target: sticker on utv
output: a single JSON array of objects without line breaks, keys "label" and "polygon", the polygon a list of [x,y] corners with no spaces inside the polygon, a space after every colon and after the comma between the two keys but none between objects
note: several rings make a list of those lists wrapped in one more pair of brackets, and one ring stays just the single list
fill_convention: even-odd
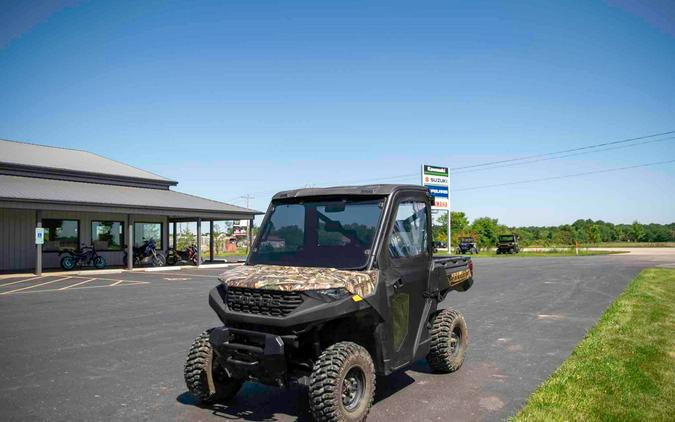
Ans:
[{"label": "sticker on utv", "polygon": [[374,293],[378,278],[378,271],[348,271],[331,268],[301,267],[266,265],[258,265],[252,266],[244,265],[229,269],[218,276],[221,282],[230,287],[241,287],[257,289],[288,291],[299,291],[343,288],[352,294],[366,297]]},{"label": "sticker on utv", "polygon": [[467,269],[467,270],[458,271],[450,274],[448,277],[450,286],[453,286],[467,280],[471,277],[471,271]]}]

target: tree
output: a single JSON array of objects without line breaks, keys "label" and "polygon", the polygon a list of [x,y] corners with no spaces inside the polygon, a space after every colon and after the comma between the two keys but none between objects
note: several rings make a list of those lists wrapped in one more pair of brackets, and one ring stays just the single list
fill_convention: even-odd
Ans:
[{"label": "tree", "polygon": [[555,234],[554,233],[553,241],[555,244],[568,245],[574,245],[576,240],[575,236],[575,232],[573,228],[569,225],[564,225],[559,227]]},{"label": "tree", "polygon": [[484,248],[494,246],[496,242],[499,231],[498,220],[487,217],[482,217],[475,220],[471,226],[471,230],[476,233],[479,247]]},{"label": "tree", "polygon": [[643,239],[645,235],[645,230],[643,225],[641,224],[636,220],[632,223],[629,235],[630,236],[630,240],[637,242]]},{"label": "tree", "polygon": [[588,241],[591,243],[598,243],[601,239],[600,227],[596,224],[592,224],[594,225],[588,226],[587,231]]},{"label": "tree", "polygon": [[189,230],[189,227],[185,226],[182,230],[178,232],[177,237],[177,241],[176,250],[183,250],[192,245],[196,245],[196,235]]},{"label": "tree", "polygon": [[[447,242],[448,236],[448,216],[447,212],[441,212],[438,218],[432,218],[433,232],[433,240],[440,242]],[[433,215],[439,215],[434,213]]]},{"label": "tree", "polygon": [[[451,227],[452,243],[456,245],[459,237],[465,235],[469,227],[469,222],[464,212],[451,211]],[[447,221],[447,213],[446,215],[446,223]]]}]

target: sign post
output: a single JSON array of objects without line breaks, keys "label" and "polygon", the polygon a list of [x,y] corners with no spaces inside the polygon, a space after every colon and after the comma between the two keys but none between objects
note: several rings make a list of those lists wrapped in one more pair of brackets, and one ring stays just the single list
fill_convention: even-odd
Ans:
[{"label": "sign post", "polygon": [[430,191],[434,199],[432,206],[432,211],[436,210],[447,213],[447,230],[448,236],[447,243],[449,253],[451,250],[451,220],[450,209],[449,186],[449,168],[445,167],[429,165],[422,165],[421,173],[422,185],[427,187]]}]

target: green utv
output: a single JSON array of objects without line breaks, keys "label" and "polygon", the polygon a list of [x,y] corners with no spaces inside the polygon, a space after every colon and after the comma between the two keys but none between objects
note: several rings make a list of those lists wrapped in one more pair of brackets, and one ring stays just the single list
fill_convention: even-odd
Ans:
[{"label": "green utv", "polygon": [[496,254],[515,254],[520,252],[520,249],[517,236],[513,234],[509,234],[507,235],[502,235],[498,236],[498,240],[496,246]]},{"label": "green utv", "polygon": [[310,188],[277,193],[273,198],[245,265],[233,267],[220,275],[221,284],[210,291],[209,303],[224,325],[207,330],[196,339],[189,350],[184,373],[188,390],[206,404],[233,398],[246,380],[282,387],[297,383],[308,386],[310,412],[318,421],[360,421],[365,419],[373,402],[376,375],[387,375],[424,357],[435,372],[453,372],[463,364],[469,334],[463,316],[456,310],[438,308],[449,291],[466,291],[473,284],[473,266],[469,257],[432,257],[431,195],[426,188],[412,185],[371,185],[358,187]]}]

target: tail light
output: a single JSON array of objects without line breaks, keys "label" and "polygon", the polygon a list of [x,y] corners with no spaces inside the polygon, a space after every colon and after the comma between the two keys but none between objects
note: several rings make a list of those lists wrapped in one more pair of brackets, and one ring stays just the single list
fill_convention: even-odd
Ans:
[{"label": "tail light", "polygon": [[468,264],[468,268],[471,273],[472,277],[473,275],[473,271],[474,267],[473,262],[471,259]]}]

